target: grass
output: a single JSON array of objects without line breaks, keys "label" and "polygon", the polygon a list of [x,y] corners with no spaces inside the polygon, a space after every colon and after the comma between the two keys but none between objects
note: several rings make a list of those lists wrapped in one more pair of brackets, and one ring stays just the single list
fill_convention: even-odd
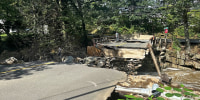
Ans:
[{"label": "grass", "polygon": [[3,41],[5,41],[7,37],[7,34],[3,33],[5,34],[0,34],[2,42]]}]

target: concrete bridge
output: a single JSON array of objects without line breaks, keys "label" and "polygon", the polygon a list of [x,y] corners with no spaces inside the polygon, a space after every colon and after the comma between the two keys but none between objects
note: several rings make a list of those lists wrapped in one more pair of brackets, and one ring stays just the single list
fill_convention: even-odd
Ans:
[{"label": "concrete bridge", "polygon": [[[113,41],[113,39],[107,42],[103,42],[97,43],[96,47],[98,47],[95,49],[102,49],[100,50],[88,49],[88,52],[89,56],[98,56],[99,50],[100,51],[103,52],[105,57],[110,57],[127,58],[144,59],[145,55],[148,54],[149,51],[147,46],[150,42],[151,45],[151,43],[150,39],[152,39],[153,35],[141,35],[139,36],[135,36],[131,37],[130,36],[128,40],[123,39],[122,38],[120,42],[117,42]],[[94,52],[97,51],[98,51],[98,52]]]}]

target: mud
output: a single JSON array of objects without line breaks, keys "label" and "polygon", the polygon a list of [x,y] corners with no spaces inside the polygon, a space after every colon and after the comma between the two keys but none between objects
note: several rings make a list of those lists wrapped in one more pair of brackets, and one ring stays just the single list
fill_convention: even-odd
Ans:
[{"label": "mud", "polygon": [[191,71],[175,70],[166,70],[164,71],[168,76],[172,77],[172,85],[176,85],[181,84],[185,85],[186,87],[190,87],[197,90],[200,90],[200,76],[199,78],[200,74],[200,71]]}]

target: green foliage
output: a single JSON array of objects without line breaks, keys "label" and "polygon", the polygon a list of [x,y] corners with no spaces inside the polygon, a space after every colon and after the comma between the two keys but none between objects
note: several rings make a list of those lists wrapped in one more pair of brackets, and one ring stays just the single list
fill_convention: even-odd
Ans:
[{"label": "green foliage", "polygon": [[174,33],[176,34],[173,34],[179,36],[184,37],[184,26],[179,26],[179,27],[175,29]]},{"label": "green foliage", "polygon": [[[177,27],[174,31],[174,35],[176,35],[178,37],[184,38],[185,36],[184,26],[181,26]],[[193,29],[190,28],[189,30],[189,34],[190,38],[194,38],[195,34],[196,34]]]},{"label": "green foliage", "polygon": [[142,98],[134,98],[136,99],[132,99],[135,100],[145,100]]},{"label": "green foliage", "polygon": [[122,34],[129,34],[129,30],[125,25],[124,27],[121,27],[116,31]]},{"label": "green foliage", "polygon": [[185,86],[182,84],[179,85],[183,88]]},{"label": "green foliage", "polygon": [[159,85],[162,87],[164,87],[164,85],[162,84]]},{"label": "green foliage", "polygon": [[[173,88],[173,90],[178,92],[180,93],[166,93],[165,96],[169,98],[174,96],[178,97],[182,97],[183,95],[193,97],[198,97],[200,96],[192,93],[193,91],[189,89],[183,87],[186,87],[182,84],[180,84],[180,87],[182,88]],[[156,89],[157,91],[162,93],[166,90],[172,90],[172,86],[171,88],[170,86],[164,87],[164,85],[160,84],[161,87],[165,89],[158,88]],[[129,95],[125,95],[126,99],[127,100],[145,100],[142,98],[136,98],[135,96]],[[165,100],[165,99],[161,97],[158,97],[155,99],[160,100]],[[154,98],[153,94],[152,96],[148,97],[148,100],[153,100],[153,96]],[[191,100],[189,99],[183,99],[186,100]],[[120,100],[124,100],[122,99],[117,99]]]},{"label": "green foliage", "polygon": [[179,41],[176,37],[175,35],[173,38],[173,43],[172,48],[176,50],[176,51],[180,51],[181,50],[180,46],[181,46]]},{"label": "green foliage", "polygon": [[159,92],[163,93],[165,91],[163,89],[159,88],[155,89]]},{"label": "green foliage", "polygon": [[137,98],[135,96],[129,95],[123,95],[127,98],[132,99]]},{"label": "green foliage", "polygon": [[169,87],[164,87],[165,90],[171,90],[173,88]]},{"label": "green foliage", "polygon": [[157,97],[157,100],[165,100],[165,99],[161,97]]},{"label": "green foliage", "polygon": [[1,37],[6,37],[8,35],[6,34],[0,34]]},{"label": "green foliage", "polygon": [[199,30],[200,24],[199,25],[200,21],[199,18],[200,20],[200,9],[194,9],[192,10],[190,11],[192,12],[188,12],[190,25],[191,25],[190,29],[196,34],[199,34],[200,32],[200,28]]},{"label": "green foliage", "polygon": [[[180,87],[183,89],[178,88],[174,88],[172,89],[176,91],[181,93],[166,93],[165,95],[168,97],[177,96],[175,97],[180,97],[184,95],[194,97],[198,97],[200,96],[192,93],[193,91],[187,88],[183,88],[186,87],[182,84],[180,84]],[[164,89],[166,89],[166,90],[170,87]],[[185,100],[189,100],[191,99],[187,99]],[[182,93],[184,94],[181,94]]]},{"label": "green foliage", "polygon": [[180,51],[181,49],[179,45],[178,46],[177,42],[173,42],[172,48],[176,50],[176,51]]},{"label": "green foliage", "polygon": [[[126,100],[145,100],[142,98],[136,98],[135,96],[129,95],[124,95],[126,98]],[[120,100],[125,100],[123,99],[117,99]]]},{"label": "green foliage", "polygon": [[181,92],[182,90],[178,88],[174,88],[172,89],[178,92]]},{"label": "green foliage", "polygon": [[185,88],[184,87],[184,91],[194,92],[192,90]]},{"label": "green foliage", "polygon": [[166,93],[165,95],[166,97],[170,97],[175,96],[171,93]]},{"label": "green foliage", "polygon": [[152,100],[154,96],[152,94],[149,98],[148,96],[148,100]]},{"label": "green foliage", "polygon": [[121,27],[117,29],[117,33],[118,32],[122,34],[133,34],[134,32],[134,26],[131,26],[131,28],[127,28],[126,26],[122,27]]},{"label": "green foliage", "polygon": [[177,97],[181,97],[183,95],[178,93],[173,93],[173,95]]},{"label": "green foliage", "polygon": [[185,100],[191,100],[189,99],[182,99]]}]

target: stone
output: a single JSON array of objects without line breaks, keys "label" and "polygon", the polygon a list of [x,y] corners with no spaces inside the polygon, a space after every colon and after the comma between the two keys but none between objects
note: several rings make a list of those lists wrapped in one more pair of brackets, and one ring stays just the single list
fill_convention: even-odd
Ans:
[{"label": "stone", "polygon": [[179,58],[178,60],[178,64],[181,65],[185,65],[185,61],[184,60]]},{"label": "stone", "polygon": [[[200,72],[198,71],[181,70],[176,70],[178,71],[165,71],[165,72],[168,76],[172,77],[172,84],[171,84],[172,86],[178,88],[176,87],[180,88],[180,84],[184,84],[186,87],[186,88],[190,89],[188,87],[197,89],[198,91],[200,88],[200,84],[199,86],[200,82],[200,78],[199,75],[200,77]],[[193,100],[197,100],[199,99],[195,99]],[[180,100],[179,98],[178,100]]]},{"label": "stone", "polygon": [[62,62],[66,63],[70,64],[68,63],[73,63],[74,62],[74,58],[71,56],[67,56],[62,58]]},{"label": "stone", "polygon": [[75,63],[83,64],[85,61],[85,60],[79,57],[76,57],[75,59]]},{"label": "stone", "polygon": [[164,69],[168,67],[169,65],[169,63],[164,63],[162,67]]},{"label": "stone", "polygon": [[161,68],[164,68],[164,63],[160,62],[160,64],[159,64]]},{"label": "stone", "polygon": [[175,64],[171,64],[172,69],[173,68],[177,68],[177,65]]},{"label": "stone", "polygon": [[103,59],[97,61],[97,67],[101,67],[105,66],[105,60],[101,60]]},{"label": "stone", "polygon": [[88,64],[95,63],[95,62],[97,59],[97,57],[86,57],[85,60],[85,64]]},{"label": "stone", "polygon": [[184,52],[183,54],[182,52],[181,59],[185,60],[186,57]]},{"label": "stone", "polygon": [[129,83],[125,82],[120,82],[116,84],[124,87],[129,87],[131,85]]},{"label": "stone", "polygon": [[174,64],[171,65],[172,68],[176,68],[184,70],[193,70],[190,68],[186,67]]},{"label": "stone", "polygon": [[18,61],[15,57],[11,57],[7,59],[1,64],[13,64],[18,62]]},{"label": "stone", "polygon": [[165,55],[165,52],[161,52],[160,55],[161,56]]},{"label": "stone", "polygon": [[185,63],[186,66],[193,66],[193,61],[189,60],[186,60]]},{"label": "stone", "polygon": [[196,54],[191,58],[194,60],[200,60],[200,54]]},{"label": "stone", "polygon": [[172,78],[168,76],[168,75],[164,73],[164,74],[161,75],[161,81],[169,84],[170,83],[171,83]]},{"label": "stone", "polygon": [[166,61],[171,62],[172,62],[171,58],[168,53],[167,55],[166,53]]},{"label": "stone", "polygon": [[177,53],[177,58],[181,58],[180,52],[178,50]]},{"label": "stone", "polygon": [[199,69],[200,69],[200,63],[195,61],[193,61],[193,64],[194,68]]},{"label": "stone", "polygon": [[166,56],[160,56],[161,61],[162,60],[165,60]]},{"label": "stone", "polygon": [[171,57],[172,62],[171,60],[172,64],[178,64],[177,61],[178,60],[174,57]]},{"label": "stone", "polygon": [[156,51],[160,51],[160,47],[158,46],[156,46]]},{"label": "stone", "polygon": [[164,45],[161,49],[162,51],[166,51],[166,47]]},{"label": "stone", "polygon": [[177,57],[177,53],[172,51],[171,54],[171,56],[176,58]]}]

